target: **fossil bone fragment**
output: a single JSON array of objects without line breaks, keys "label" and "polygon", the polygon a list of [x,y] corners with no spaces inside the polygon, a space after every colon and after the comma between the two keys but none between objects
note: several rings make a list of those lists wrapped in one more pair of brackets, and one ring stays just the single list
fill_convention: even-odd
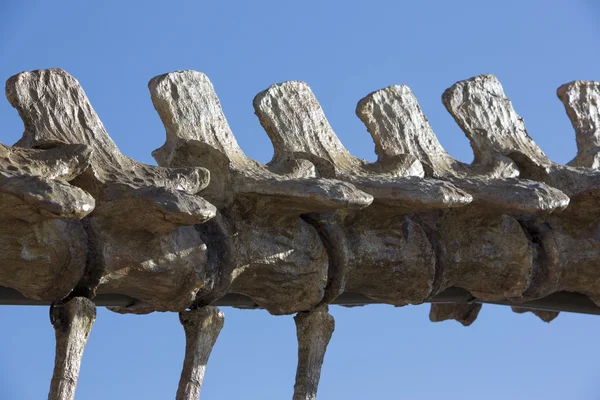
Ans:
[{"label": "fossil bone fragment", "polygon": [[56,336],[56,352],[54,372],[52,378],[48,400],[71,400],[75,399],[75,393],[83,352],[96,317],[96,306],[91,300],[81,297],[75,297],[65,303],[52,307],[50,311],[51,321],[54,327]]},{"label": "fossil bone fragment", "polygon": [[184,328],[186,339],[186,348],[183,368],[176,397],[176,400],[199,400],[206,367],[210,354],[224,323],[224,317],[222,312],[218,308],[211,306],[205,306],[200,308],[181,312],[179,314],[180,321]]}]

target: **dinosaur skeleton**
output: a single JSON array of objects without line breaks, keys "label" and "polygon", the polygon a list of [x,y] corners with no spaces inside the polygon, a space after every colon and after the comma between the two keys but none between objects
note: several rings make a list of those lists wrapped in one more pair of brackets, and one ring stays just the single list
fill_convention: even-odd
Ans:
[{"label": "dinosaur skeleton", "polygon": [[254,112],[274,145],[274,157],[266,166],[245,156],[229,127],[213,87],[204,73],[182,70],[156,77],[148,83],[152,101],[166,129],[166,143],[153,153],[160,167],[141,164],[123,155],[111,140],[76,79],[64,71],[55,69],[20,73],[7,81],[6,96],[23,120],[26,131],[14,147],[0,145],[0,304],[51,304],[51,319],[56,332],[57,352],[49,399],[73,399],[83,351],[95,319],[96,304],[120,313],[178,312],[186,335],[186,352],[177,399],[198,399],[208,358],[225,321],[217,306],[260,307],[275,315],[295,315],[299,350],[294,399],[315,399],[326,348],[335,327],[327,306],[383,303],[398,306],[431,302],[431,321],[454,319],[468,326],[476,319],[483,303],[510,304],[517,313],[530,311],[548,323],[562,311],[600,313],[599,227],[600,205],[600,83],[577,81],[561,86],[557,92],[576,131],[578,154],[567,166],[552,163],[528,135],[523,122],[495,77],[484,75],[456,83],[442,94],[443,103],[470,141],[475,155],[472,165],[455,160],[442,148],[410,89],[399,84],[371,93],[359,102],[355,112],[373,138],[378,159],[370,163],[352,156],[335,134],[310,88],[305,83],[293,81],[274,85],[254,97]]}]

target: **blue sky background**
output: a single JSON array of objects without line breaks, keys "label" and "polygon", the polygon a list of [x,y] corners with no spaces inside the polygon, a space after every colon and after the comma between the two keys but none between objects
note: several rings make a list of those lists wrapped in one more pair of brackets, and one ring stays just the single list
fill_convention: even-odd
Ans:
[{"label": "blue sky background", "polygon": [[[589,1],[276,1],[95,1],[0,1],[0,80],[4,80],[23,70],[61,67],[78,78],[113,139],[124,153],[139,161],[154,164],[150,152],[164,143],[164,129],[151,104],[146,83],[155,75],[183,68],[205,72],[213,82],[234,133],[248,155],[262,162],[269,162],[273,149],[252,110],[253,96],[273,83],[289,80],[305,80],[312,87],[336,133],[354,155],[374,161],[373,142],[354,112],[356,103],[368,93],[392,84],[406,84],[411,87],[444,147],[456,158],[466,162],[473,160],[468,141],[443,108],[440,94],[454,82],[487,72],[497,75],[518,112],[524,117],[530,134],[552,159],[565,164],[575,155],[575,135],[554,90],[560,85],[575,79],[600,80],[600,3]],[[600,317],[564,314],[548,325],[528,314],[516,315],[507,308],[485,306],[476,322],[467,329],[453,321],[435,324],[428,321],[428,305],[414,307],[373,306],[350,309],[331,307],[337,326],[325,359],[319,393],[319,400],[354,399],[516,399],[600,399],[600,344]],[[100,309],[83,359],[77,399],[174,399],[184,354],[184,335],[175,313],[125,317]],[[293,317],[273,317],[262,311],[244,311],[225,308],[225,326],[211,356],[203,388],[203,399],[291,399],[296,365],[296,341]],[[53,365],[54,335],[46,307],[0,307],[0,399],[46,399]],[[12,145],[21,135],[24,126],[7,101],[0,101],[0,141]]]}]

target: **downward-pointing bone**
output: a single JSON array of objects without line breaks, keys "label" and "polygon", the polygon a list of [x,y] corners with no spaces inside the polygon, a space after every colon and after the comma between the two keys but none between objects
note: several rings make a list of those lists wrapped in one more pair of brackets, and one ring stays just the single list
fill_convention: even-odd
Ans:
[{"label": "downward-pointing bone", "polygon": [[224,324],[224,315],[218,308],[211,306],[205,306],[195,310],[180,312],[179,315],[180,321],[184,328],[186,339],[186,347],[184,363],[177,393],[176,400],[196,400],[200,399],[200,393],[202,386],[207,363],[215,343]]},{"label": "downward-pointing bone", "polygon": [[55,365],[48,400],[70,400],[74,399],[83,353],[90,333],[96,317],[96,311],[95,304],[87,298],[76,297],[63,304],[54,306],[50,310],[51,321],[54,327],[56,336],[56,350]]},{"label": "downward-pointing bone", "polygon": [[459,322],[464,326],[469,326],[475,321],[483,305],[475,303],[445,304],[441,303],[431,305],[429,317],[432,322],[439,322],[447,320],[455,320]]},{"label": "downward-pointing bone", "polygon": [[293,400],[315,400],[317,395],[317,391],[326,350],[334,329],[334,319],[328,312],[328,307],[324,305],[310,311],[297,314],[294,318],[296,325],[298,341],[299,345],[298,350],[298,363]]},{"label": "downward-pointing bone", "polygon": [[548,323],[554,320],[559,314],[559,312],[548,311],[531,309],[519,307],[512,307],[512,311],[516,313],[522,314],[525,313],[530,312],[545,322]]},{"label": "downward-pointing bone", "polygon": [[600,148],[600,83],[588,81],[575,81],[558,87],[557,94],[559,98],[564,105],[576,133],[576,137],[578,152],[577,156],[568,164],[577,167],[584,167],[596,169],[600,169],[600,160],[599,156]]}]

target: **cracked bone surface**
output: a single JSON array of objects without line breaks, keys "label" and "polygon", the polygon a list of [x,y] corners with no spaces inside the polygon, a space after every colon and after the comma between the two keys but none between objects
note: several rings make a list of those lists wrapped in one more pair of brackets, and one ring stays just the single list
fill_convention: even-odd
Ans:
[{"label": "cracked bone surface", "polygon": [[293,400],[312,400],[316,399],[317,391],[326,350],[334,330],[335,326],[334,318],[329,314],[327,305],[322,305],[308,312],[302,312],[297,314],[294,318],[296,326],[298,342],[298,364],[294,389]]},{"label": "cracked bone surface", "polygon": [[284,160],[310,161],[315,165],[317,174],[325,178],[336,178],[347,181],[374,197],[373,204],[364,211],[350,212],[344,222],[324,215],[314,217],[314,223],[320,231],[339,264],[336,269],[341,291],[359,292],[377,300],[397,305],[421,302],[430,295],[435,275],[435,251],[424,229],[406,214],[412,211],[419,212],[464,206],[472,200],[471,196],[450,183],[423,177],[424,173],[421,163],[410,154],[401,154],[394,157],[381,157],[377,162],[369,164],[352,156],[335,135],[313,93],[305,83],[292,81],[274,85],[257,95],[254,100],[255,112],[273,143],[275,152],[272,164],[277,164]]},{"label": "cracked bone surface", "polygon": [[63,70],[52,69],[20,73],[7,80],[6,93],[11,105],[17,109],[25,125],[25,133],[16,145],[25,147],[54,148],[83,144],[93,148],[88,167],[71,182],[90,193],[96,201],[96,208],[84,222],[91,247],[85,274],[75,290],[76,294],[91,298],[97,293],[120,293],[129,295],[157,310],[182,311],[193,302],[198,290],[208,290],[216,272],[207,269],[206,248],[191,225],[204,223],[215,215],[215,208],[196,194],[208,184],[209,172],[199,168],[170,169],[140,164],[123,155],[108,135],[77,80]]},{"label": "cracked bone surface", "polygon": [[410,89],[399,84],[373,92],[359,102],[356,111],[374,141],[378,161],[370,163],[352,156],[335,134],[308,85],[295,81],[275,84],[254,97],[254,110],[274,146],[274,158],[266,166],[245,156],[229,127],[213,87],[206,75],[193,71],[172,72],[150,80],[151,99],[167,131],[166,143],[152,154],[162,167],[143,165],[123,155],[112,142],[78,82],[65,71],[53,69],[21,73],[7,80],[6,95],[24,121],[25,133],[14,147],[0,145],[0,286],[13,288],[29,299],[60,304],[52,309],[57,338],[57,358],[50,398],[72,398],[81,355],[95,315],[91,299],[97,294],[117,294],[132,297],[132,304],[111,308],[119,313],[179,312],[187,338],[186,357],[177,398],[198,398],[207,359],[223,324],[222,314],[210,304],[228,294],[240,294],[274,314],[295,314],[299,345],[299,360],[294,398],[315,399],[322,360],[334,326],[326,306],[342,293],[398,306],[433,301],[452,301],[441,292],[458,290],[454,304],[433,303],[429,319],[436,321],[455,319],[467,326],[475,320],[484,302],[511,304],[515,313],[531,312],[549,322],[559,313],[531,308],[530,300],[539,300],[560,291],[582,294],[600,306],[600,273],[596,265],[600,255],[599,82],[575,81],[560,87],[557,92],[576,131],[578,154],[566,167],[552,162],[528,135],[522,118],[516,113],[495,76],[483,75],[459,82],[443,92],[442,101],[471,142],[475,159],[470,165],[454,159],[442,148]]},{"label": "cracked bone surface", "polygon": [[50,390],[48,400],[74,400],[75,392],[79,374],[82,357],[87,341],[96,317],[96,306],[91,300],[81,297],[75,297],[63,304],[53,306],[50,311],[51,322],[55,330],[56,342],[56,352],[54,372],[52,377]]},{"label": "cracked bone surface", "polygon": [[559,312],[540,310],[531,309],[519,307],[514,307],[513,305],[512,310],[513,312],[521,314],[525,313],[530,312],[543,321],[547,323],[552,321],[559,316]]},{"label": "cracked bone surface", "polygon": [[196,400],[200,399],[200,393],[207,364],[212,350],[224,323],[224,317],[222,312],[218,308],[211,306],[205,306],[198,309],[180,312],[179,317],[180,321],[184,328],[186,339],[186,348],[183,368],[176,397],[176,400]]},{"label": "cracked bone surface", "polygon": [[527,288],[532,266],[532,245],[517,220],[506,214],[548,214],[566,207],[570,199],[563,193],[543,183],[516,179],[519,172],[514,162],[503,156],[484,158],[469,166],[452,159],[442,148],[427,122],[410,90],[404,86],[394,86],[371,94],[358,103],[357,114],[367,127],[375,142],[378,160],[370,165],[351,156],[334,133],[309,87],[301,82],[286,82],[271,87],[257,96],[254,102],[256,113],[274,143],[275,161],[287,157],[313,161],[323,176],[334,176],[352,183],[374,196],[374,204],[363,212],[352,213],[339,237],[345,237],[347,243],[331,240],[340,254],[349,250],[345,287],[347,291],[360,292],[374,299],[396,305],[422,302],[430,296],[452,286],[463,287],[486,301],[518,296]]},{"label": "cracked bone surface", "polygon": [[316,230],[299,216],[311,213],[334,213],[338,210],[362,209],[371,203],[372,197],[350,184],[333,179],[315,178],[311,162],[285,162],[267,167],[247,157],[240,148],[227,123],[212,85],[204,74],[194,71],[181,71],[158,76],[150,81],[149,86],[154,106],[166,127],[167,139],[165,145],[153,153],[159,164],[170,167],[197,166],[207,168],[211,174],[211,182],[203,195],[219,209],[217,218],[197,228],[208,245],[209,259],[220,272],[218,289],[200,302],[207,303],[228,292],[246,295],[273,314],[287,314],[311,309],[324,298],[327,286],[329,265],[326,250]]},{"label": "cracked bone surface", "polygon": [[[544,217],[520,216],[519,221],[533,245],[533,262],[527,288],[519,298],[523,300],[542,297],[560,290],[585,294],[598,304],[600,297],[600,274],[596,266],[600,243],[596,238],[598,226],[598,208],[600,173],[596,168],[576,168],[552,163],[527,134],[523,120],[514,110],[511,103],[505,96],[497,79],[489,74],[456,83],[443,94],[443,102],[456,121],[470,138],[476,155],[483,159],[498,156],[509,156],[518,166],[521,180],[532,179],[558,189],[571,198],[565,211]],[[596,86],[581,82],[575,82],[559,88],[558,95],[565,105],[577,132],[579,154],[587,153],[595,133],[593,129],[597,99]],[[512,245],[507,242],[504,247]]]},{"label": "cracked bone surface", "polygon": [[57,301],[67,296],[82,277],[86,265],[87,247],[87,238],[82,224],[78,221],[94,209],[95,199],[84,191],[67,183],[82,173],[88,165],[91,149],[84,145],[70,145],[59,149],[37,150],[0,145],[0,259],[3,265],[0,269],[0,285],[16,289],[25,296],[36,300]]}]

